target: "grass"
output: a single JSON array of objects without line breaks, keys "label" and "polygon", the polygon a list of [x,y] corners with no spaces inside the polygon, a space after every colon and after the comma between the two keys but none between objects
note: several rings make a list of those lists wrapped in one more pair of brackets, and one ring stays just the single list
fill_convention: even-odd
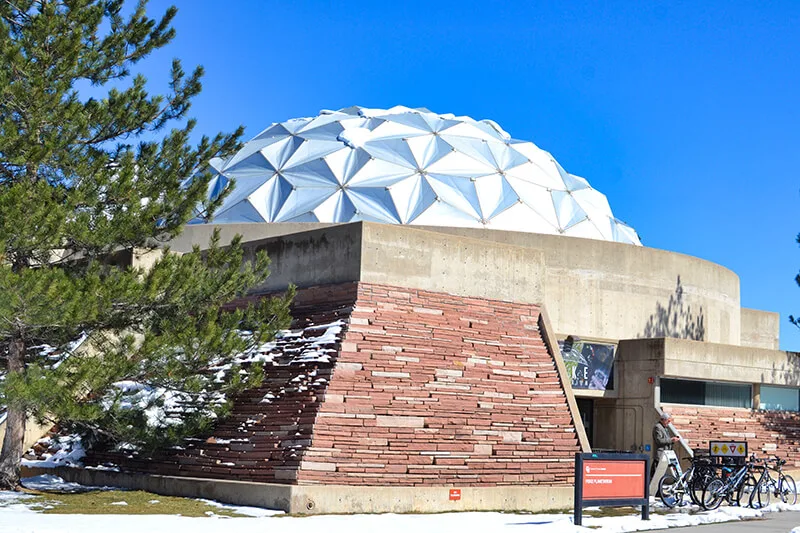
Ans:
[{"label": "grass", "polygon": [[151,514],[180,515],[190,517],[203,517],[212,514],[233,517],[243,517],[234,510],[211,505],[203,501],[193,499],[158,495],[143,491],[92,491],[73,494],[51,493],[41,493],[25,501],[31,508],[52,514],[134,514],[138,515]]}]

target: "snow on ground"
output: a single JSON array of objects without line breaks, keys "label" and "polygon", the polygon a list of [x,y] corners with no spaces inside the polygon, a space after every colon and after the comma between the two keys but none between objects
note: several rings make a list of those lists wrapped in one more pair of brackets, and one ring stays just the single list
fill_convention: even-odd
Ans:
[{"label": "snow on ground", "polygon": [[200,499],[200,500],[211,506],[218,507],[242,515],[252,517],[263,517],[283,515],[283,511],[254,507],[238,506],[220,503],[212,500]]},{"label": "snow on ground", "polygon": [[[60,477],[49,474],[35,476],[22,479],[23,486],[27,489],[46,492],[61,493],[78,493],[102,490],[121,490],[115,487],[102,486],[104,487],[83,485],[72,482],[67,482]],[[0,492],[0,495],[5,494],[15,494],[7,492]]]},{"label": "snow on ground", "polygon": [[[109,533],[126,533],[191,531],[195,533],[219,533],[221,528],[229,529],[233,527],[239,533],[268,531],[272,533],[357,533],[361,532],[402,533],[437,533],[455,531],[462,533],[484,533],[497,531],[543,533],[618,533],[725,522],[762,517],[766,513],[784,511],[800,511],[800,505],[774,504],[764,510],[730,507],[723,507],[714,511],[701,511],[697,508],[686,508],[667,514],[651,513],[651,520],[643,522],[638,514],[625,516],[595,518],[584,516],[583,527],[573,525],[572,514],[524,514],[489,512],[428,514],[332,515],[301,517],[287,516],[278,511],[231,506],[209,502],[213,505],[236,511],[249,517],[230,518],[210,512],[206,518],[192,518],[170,515],[68,515],[42,514],[30,495],[0,491],[0,530],[4,533]],[[50,490],[75,488],[54,476],[40,476],[26,480],[26,486]],[[663,510],[658,504],[652,503],[652,509]],[[800,526],[792,531],[800,533]],[[117,504],[125,505],[123,499]],[[225,524],[219,522],[236,520]]]}]

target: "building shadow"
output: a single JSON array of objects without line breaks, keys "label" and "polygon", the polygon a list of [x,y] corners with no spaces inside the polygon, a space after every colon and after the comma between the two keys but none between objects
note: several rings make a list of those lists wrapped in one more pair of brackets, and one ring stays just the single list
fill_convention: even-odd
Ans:
[{"label": "building shadow", "polygon": [[670,296],[666,305],[657,301],[655,313],[651,314],[645,326],[641,337],[646,338],[669,337],[696,340],[700,341],[705,339],[704,311],[701,305],[695,314],[693,307],[684,301],[684,291],[680,276],[678,276],[674,293]]},{"label": "building shadow", "polygon": [[782,383],[791,384],[800,382],[800,353],[796,352],[785,351],[784,353],[786,360],[782,363],[773,362],[771,369],[764,369],[761,375],[761,383],[768,383],[780,384]]}]

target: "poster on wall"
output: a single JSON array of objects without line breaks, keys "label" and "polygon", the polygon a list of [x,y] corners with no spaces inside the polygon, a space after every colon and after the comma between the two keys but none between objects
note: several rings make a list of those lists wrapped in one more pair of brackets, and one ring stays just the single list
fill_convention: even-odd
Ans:
[{"label": "poster on wall", "polygon": [[613,389],[613,365],[616,346],[613,344],[582,340],[576,337],[567,337],[567,339],[559,341],[559,345],[564,363],[571,378],[571,384],[574,389],[581,389],[602,390]]}]

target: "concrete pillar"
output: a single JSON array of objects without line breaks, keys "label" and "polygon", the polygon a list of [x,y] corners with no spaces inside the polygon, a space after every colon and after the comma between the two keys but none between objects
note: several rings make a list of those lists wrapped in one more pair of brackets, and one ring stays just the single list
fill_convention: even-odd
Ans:
[{"label": "concrete pillar", "polygon": [[655,471],[652,476],[650,483],[650,495],[654,497],[657,493],[659,480],[667,473],[667,470],[671,462],[677,463],[678,459],[674,451],[670,450],[662,450],[656,452],[658,455],[659,461]]}]

